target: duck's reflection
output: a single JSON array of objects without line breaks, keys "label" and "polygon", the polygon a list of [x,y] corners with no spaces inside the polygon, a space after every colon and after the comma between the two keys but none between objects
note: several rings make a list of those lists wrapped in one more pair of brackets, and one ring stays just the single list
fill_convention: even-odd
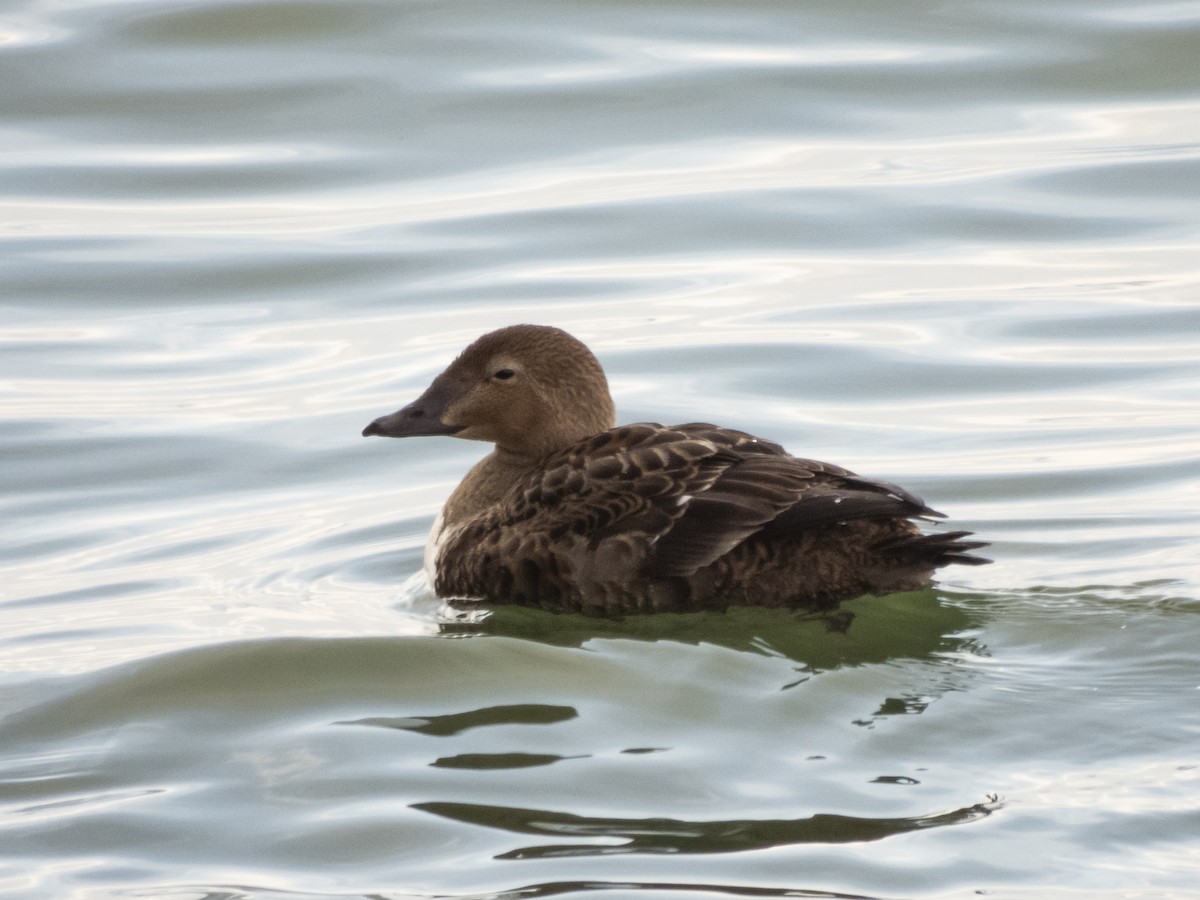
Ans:
[{"label": "duck's reflection", "polygon": [[400,729],[440,737],[453,736],[474,728],[497,725],[547,725],[575,718],[579,714],[573,707],[549,704],[505,704],[485,707],[458,713],[411,717],[372,717],[344,721],[337,724],[360,725]]},{"label": "duck's reflection", "polygon": [[495,858],[518,860],[623,854],[700,854],[736,852],[799,844],[870,842],[919,830],[963,824],[985,818],[1000,807],[999,798],[991,797],[984,802],[948,811],[923,816],[892,818],[865,818],[832,814],[818,814],[798,819],[690,821],[665,818],[614,818],[581,816],[557,811],[451,802],[413,803],[412,808],[468,824],[486,826],[514,833],[559,838],[589,839],[585,842],[570,842],[522,847],[500,854]]},{"label": "duck's reflection", "polygon": [[806,898],[810,900],[882,900],[873,896],[789,887],[779,888],[750,885],[685,882],[661,882],[624,880],[617,882],[597,880],[549,882],[525,885],[498,892],[490,891],[484,894],[458,895],[438,895],[429,900],[541,900],[545,898],[588,893],[630,895],[636,892],[677,896],[717,895],[724,897],[781,898]]},{"label": "duck's reflection", "polygon": [[724,612],[598,618],[508,606],[495,607],[490,615],[441,623],[441,633],[450,636],[491,635],[525,639],[558,646],[580,646],[596,640],[617,639],[711,645],[785,658],[799,663],[805,673],[905,659],[925,660],[948,654],[981,654],[983,650],[966,634],[980,623],[974,615],[952,601],[949,595],[931,590],[878,597],[864,597],[850,604],[845,616],[799,615],[785,610],[734,607]]}]

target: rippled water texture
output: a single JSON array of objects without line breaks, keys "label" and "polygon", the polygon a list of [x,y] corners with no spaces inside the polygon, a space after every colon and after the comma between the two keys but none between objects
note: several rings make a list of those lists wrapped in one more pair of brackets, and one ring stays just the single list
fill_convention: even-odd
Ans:
[{"label": "rippled water texture", "polygon": [[[604,2],[12,0],[0,10],[0,894],[25,898],[522,898],[541,897],[1200,898],[1200,9],[1200,3],[1115,0],[812,3]],[[995,566],[950,572],[933,591],[854,601],[848,632],[770,610],[596,621],[507,608],[482,621],[448,619],[417,575],[425,534],[440,503],[483,447],[453,440],[362,441],[363,424],[413,398],[462,346],[486,329],[523,320],[560,325],[590,342],[608,369],[622,420],[713,420],[779,440],[796,452],[901,483],[991,542]]]}]

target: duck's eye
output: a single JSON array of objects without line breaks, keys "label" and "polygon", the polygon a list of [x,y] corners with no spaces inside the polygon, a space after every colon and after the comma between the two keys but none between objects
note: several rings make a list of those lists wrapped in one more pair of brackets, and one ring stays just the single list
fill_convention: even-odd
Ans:
[{"label": "duck's eye", "polygon": [[494,378],[498,380],[508,380],[514,377],[515,374],[513,370],[509,369],[500,369],[494,373]]}]

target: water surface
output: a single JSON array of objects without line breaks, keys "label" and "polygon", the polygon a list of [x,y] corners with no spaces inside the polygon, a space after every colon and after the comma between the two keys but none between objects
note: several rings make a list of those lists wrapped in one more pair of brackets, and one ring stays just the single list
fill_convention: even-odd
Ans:
[{"label": "water surface", "polygon": [[[548,897],[1195,898],[1200,884],[1200,512],[1200,4],[1100,0],[960,3],[472,2],[19,0],[0,11],[0,460],[0,893],[29,898],[508,898]],[[460,348],[484,330],[524,320],[563,326],[590,343],[607,367],[622,420],[716,421],[779,440],[796,452],[901,483],[991,542],[995,566],[949,572],[932,591],[853,601],[849,631],[769,610],[602,621],[506,609],[483,621],[448,621],[417,576],[425,534],[442,500],[484,447],[450,440],[362,441],[363,425],[415,397]]]}]

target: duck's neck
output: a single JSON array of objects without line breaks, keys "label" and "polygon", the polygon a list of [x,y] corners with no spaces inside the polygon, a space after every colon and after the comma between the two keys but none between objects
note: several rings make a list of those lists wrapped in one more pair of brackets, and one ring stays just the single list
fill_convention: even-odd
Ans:
[{"label": "duck's neck", "polygon": [[497,447],[473,467],[447,500],[442,513],[442,527],[455,525],[467,520],[498,503],[521,477],[535,468],[540,461],[538,457],[526,456]]}]

